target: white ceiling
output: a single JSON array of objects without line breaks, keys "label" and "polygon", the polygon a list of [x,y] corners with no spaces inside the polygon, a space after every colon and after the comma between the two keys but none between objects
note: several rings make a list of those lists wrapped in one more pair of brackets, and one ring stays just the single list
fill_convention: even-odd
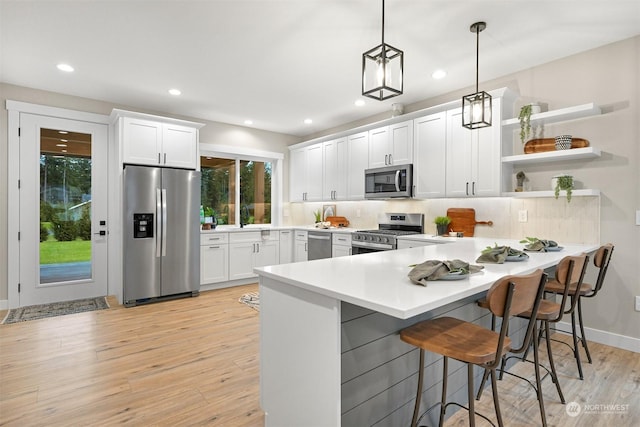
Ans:
[{"label": "white ceiling", "polygon": [[[302,136],[389,110],[394,102],[409,104],[475,84],[475,36],[468,27],[479,19],[487,22],[487,29],[480,34],[480,82],[640,34],[640,0],[386,0],[385,42],[405,52],[404,95],[381,102],[366,98],[365,107],[354,107],[354,100],[361,98],[361,54],[381,42],[381,0],[312,0],[106,1],[62,1],[0,0],[0,82],[112,102],[121,105],[242,125],[245,119],[253,119],[255,128]],[[70,74],[57,71],[56,63],[69,62],[77,70]],[[430,75],[436,68],[444,68],[449,76],[436,82]],[[176,87],[183,92],[178,98],[168,94],[167,90]],[[311,125],[302,124],[307,116],[315,122]]]}]

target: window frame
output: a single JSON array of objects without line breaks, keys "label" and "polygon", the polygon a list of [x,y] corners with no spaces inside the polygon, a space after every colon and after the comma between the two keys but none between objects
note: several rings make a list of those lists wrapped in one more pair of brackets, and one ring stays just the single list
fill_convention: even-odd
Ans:
[{"label": "window frame", "polygon": [[[247,161],[268,162],[272,164],[271,187],[271,224],[259,224],[255,226],[279,226],[282,224],[283,212],[283,172],[284,154],[282,153],[265,151],[241,147],[235,147],[216,144],[201,143],[198,158],[198,170],[201,170],[201,157],[214,157],[232,160],[236,162],[235,174],[236,186],[235,200],[236,206],[240,207],[240,161]],[[228,227],[238,227],[240,222],[240,209],[236,209],[234,221],[236,223]]]}]

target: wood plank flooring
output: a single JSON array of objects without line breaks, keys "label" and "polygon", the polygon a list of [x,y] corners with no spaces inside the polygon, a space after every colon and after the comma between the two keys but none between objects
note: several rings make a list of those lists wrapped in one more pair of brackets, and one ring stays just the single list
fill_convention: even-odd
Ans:
[{"label": "wood plank flooring", "polygon": [[[206,292],[197,297],[126,309],[110,299],[111,309],[0,326],[0,426],[139,425],[173,426],[198,425],[251,427],[264,425],[264,415],[259,405],[259,313],[236,301],[243,293],[257,291],[257,284]],[[549,426],[640,426],[640,355],[590,342],[594,363],[584,365],[585,381],[577,379],[575,363],[566,346],[554,342],[554,352],[564,393],[568,402],[575,401],[582,405],[611,404],[629,404],[628,410],[619,414],[583,413],[574,418],[567,416],[564,405],[559,403],[553,384],[547,377],[543,386]],[[503,416],[507,426],[536,426],[541,423],[535,394],[525,382],[507,376],[499,385]],[[489,389],[475,408],[495,420]],[[466,411],[459,411],[448,420],[447,427],[468,425]],[[513,369],[525,375],[532,373],[532,365],[520,363]],[[478,419],[478,426],[486,425],[485,421]]]}]

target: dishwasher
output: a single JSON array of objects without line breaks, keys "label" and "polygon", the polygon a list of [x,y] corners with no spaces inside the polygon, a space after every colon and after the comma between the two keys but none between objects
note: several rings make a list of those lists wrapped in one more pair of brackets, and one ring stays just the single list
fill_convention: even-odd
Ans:
[{"label": "dishwasher", "polygon": [[319,232],[309,231],[307,236],[308,240],[308,260],[312,260],[328,258],[332,258],[332,240],[330,232]]}]

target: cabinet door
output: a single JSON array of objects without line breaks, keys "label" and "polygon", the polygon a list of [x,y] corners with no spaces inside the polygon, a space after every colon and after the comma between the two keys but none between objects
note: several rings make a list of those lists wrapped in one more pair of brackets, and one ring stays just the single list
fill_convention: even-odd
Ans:
[{"label": "cabinet door", "polygon": [[156,166],[160,164],[162,147],[162,124],[157,122],[147,120],[125,117],[120,119],[122,120],[122,143],[123,161],[124,163]]},{"label": "cabinet door", "polygon": [[292,237],[293,233],[291,230],[281,230],[280,233],[279,256],[279,264],[291,263],[293,260],[293,241]]},{"label": "cabinet door", "polygon": [[196,169],[198,152],[197,130],[191,127],[169,124],[163,124],[162,147],[162,165],[165,166],[192,169]]},{"label": "cabinet door", "polygon": [[279,241],[264,241],[257,243],[256,248],[254,267],[260,267],[270,265],[275,265],[279,264]]},{"label": "cabinet door", "polygon": [[471,196],[473,182],[471,174],[472,172],[472,135],[473,131],[466,128],[462,127],[461,108],[447,111],[447,127],[448,131],[446,141],[447,141],[446,152],[446,197],[466,197]]},{"label": "cabinet door", "polygon": [[383,127],[369,131],[369,168],[381,167],[390,165],[390,155],[391,153],[389,141],[389,126]]},{"label": "cabinet door", "polygon": [[290,174],[289,179],[290,183],[289,190],[289,198],[291,202],[304,201],[306,181],[306,155],[307,153],[305,148],[293,150],[290,153]]},{"label": "cabinet door", "polygon": [[472,192],[474,196],[488,197],[500,195],[501,174],[502,170],[501,161],[501,142],[500,109],[500,99],[494,99],[492,113],[494,124],[490,127],[482,128],[474,132],[473,139],[473,146],[475,159],[473,165],[473,181]]},{"label": "cabinet door", "polygon": [[351,247],[347,246],[337,245],[333,245],[332,248],[332,257],[336,257],[349,256],[351,255]]},{"label": "cabinet door", "polygon": [[240,243],[229,243],[229,280],[241,279],[255,277],[253,273],[254,259],[257,242],[244,242]]},{"label": "cabinet door", "polygon": [[306,158],[307,160],[306,169],[307,173],[306,184],[306,201],[322,201],[323,169],[323,147],[321,143],[308,147],[307,148],[307,154]]},{"label": "cabinet door", "polygon": [[294,247],[294,262],[308,261],[307,245],[307,241],[305,240],[295,240]]},{"label": "cabinet door", "polygon": [[414,197],[422,199],[445,197],[446,191],[445,179],[446,167],[446,111],[422,117],[414,120],[415,133],[414,161]]},{"label": "cabinet door", "polygon": [[340,139],[329,141],[323,143],[323,200],[345,200],[347,195],[347,185],[346,181],[347,177],[347,138],[340,138]]},{"label": "cabinet door", "polygon": [[413,120],[409,120],[401,123],[394,124],[389,126],[389,141],[390,153],[389,164],[398,165],[409,164],[413,162],[414,131],[413,124]]},{"label": "cabinet door", "polygon": [[228,244],[224,244],[220,245],[209,245],[200,247],[200,259],[201,277],[200,281],[201,285],[209,284],[228,281],[229,277],[228,271],[229,263],[228,257],[229,253],[229,249]]},{"label": "cabinet door", "polygon": [[368,154],[369,147],[368,140],[368,132],[362,132],[348,137],[348,157],[347,180],[347,200],[360,200],[364,199],[364,189],[365,181],[364,172],[368,167],[368,163],[369,159]]}]

